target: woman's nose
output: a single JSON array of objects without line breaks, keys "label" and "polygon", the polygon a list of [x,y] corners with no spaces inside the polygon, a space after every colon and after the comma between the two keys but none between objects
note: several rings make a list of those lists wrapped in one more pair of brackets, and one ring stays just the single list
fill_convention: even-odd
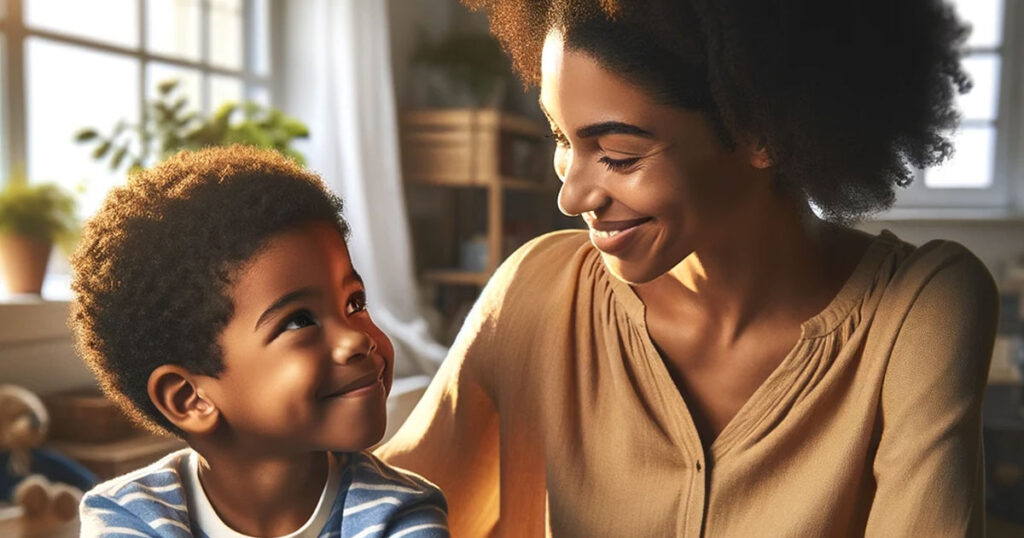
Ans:
[{"label": "woman's nose", "polygon": [[596,175],[591,170],[588,174],[579,164],[570,163],[563,168],[561,176],[562,184],[558,196],[558,205],[561,212],[570,217],[577,216],[586,212],[596,211],[609,204],[610,200],[608,195],[600,185]]},{"label": "woman's nose", "polygon": [[376,345],[368,334],[360,330],[348,327],[338,328],[333,340],[334,344],[332,350],[332,360],[339,364],[346,364],[364,358],[372,353],[376,349]]}]

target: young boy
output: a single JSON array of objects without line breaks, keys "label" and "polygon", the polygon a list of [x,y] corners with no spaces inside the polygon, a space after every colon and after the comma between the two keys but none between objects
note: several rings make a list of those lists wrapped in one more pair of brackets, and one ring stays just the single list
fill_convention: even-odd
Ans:
[{"label": "young boy", "polygon": [[82,243],[72,261],[75,272],[72,323],[80,353],[95,372],[104,391],[141,424],[178,435],[191,445],[145,468],[101,484],[84,496],[81,506],[82,536],[312,536],[349,537],[448,536],[446,502],[438,489],[420,476],[389,467],[364,450],[381,439],[386,425],[386,398],[392,382],[394,351],[388,339],[371,321],[361,279],[352,266],[346,246],[347,225],[341,217],[341,201],[326,190],[319,178],[273,152],[238,146],[180,153],[158,166],[131,177],[126,186],[115,189],[85,228]]}]

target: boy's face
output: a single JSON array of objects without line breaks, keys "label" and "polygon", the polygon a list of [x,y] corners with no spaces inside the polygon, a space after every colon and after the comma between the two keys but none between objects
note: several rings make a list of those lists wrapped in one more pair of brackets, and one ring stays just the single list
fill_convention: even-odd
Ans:
[{"label": "boy's face", "polygon": [[310,450],[358,451],[377,443],[386,427],[386,398],[391,388],[394,354],[390,341],[369,317],[363,284],[352,266],[346,245],[336,229],[329,223],[316,223],[277,235],[246,264],[241,266],[230,294],[235,312],[219,339],[225,368],[220,377],[204,379],[201,388],[219,409],[227,433],[240,448],[275,451]]}]

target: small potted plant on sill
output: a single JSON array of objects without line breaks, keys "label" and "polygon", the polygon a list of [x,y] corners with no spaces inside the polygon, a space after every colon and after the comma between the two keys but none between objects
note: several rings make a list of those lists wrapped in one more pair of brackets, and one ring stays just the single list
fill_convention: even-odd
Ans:
[{"label": "small potted plant on sill", "polygon": [[73,196],[54,183],[44,183],[30,184],[22,173],[16,173],[0,187],[0,274],[9,294],[40,294],[49,257],[54,243],[66,243],[73,239],[78,227]]}]

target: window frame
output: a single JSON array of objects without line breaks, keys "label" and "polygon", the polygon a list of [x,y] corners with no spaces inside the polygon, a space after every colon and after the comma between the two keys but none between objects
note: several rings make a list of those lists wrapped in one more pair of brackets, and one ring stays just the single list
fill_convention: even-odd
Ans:
[{"label": "window frame", "polygon": [[898,189],[896,202],[893,208],[875,217],[876,220],[910,220],[919,219],[978,220],[1019,218],[1024,211],[1024,117],[1024,3],[1011,0],[1003,0],[1003,26],[1001,43],[994,47],[970,47],[965,49],[965,58],[974,53],[995,53],[1000,59],[998,110],[994,121],[982,120],[964,120],[964,126],[994,126],[995,142],[991,185],[981,188],[955,188],[929,187],[925,185],[925,171],[918,171],[912,184],[907,189]]},{"label": "window frame", "polygon": [[198,0],[200,8],[200,53],[198,61],[147,51],[147,0],[136,0],[138,13],[138,45],[132,48],[98,41],[89,38],[28,26],[25,21],[24,6],[28,0],[0,0],[1,7],[0,27],[2,79],[0,89],[4,136],[0,145],[0,184],[8,179],[17,166],[28,167],[27,140],[28,136],[27,111],[29,97],[26,93],[26,68],[25,43],[29,38],[40,38],[56,43],[136,59],[139,63],[139,92],[137,104],[141,119],[146,112],[148,65],[152,62],[198,71],[201,77],[199,110],[210,110],[210,75],[230,77],[241,81],[245,98],[253,98],[257,91],[265,91],[270,97],[271,104],[275,102],[276,92],[273,76],[277,32],[272,17],[277,0],[267,0],[266,12],[269,19],[265,33],[267,42],[263,47],[271,57],[264,62],[266,73],[257,73],[256,57],[259,16],[256,12],[256,0],[241,0],[242,20],[242,69],[232,69],[210,64],[210,22],[211,0]]}]

